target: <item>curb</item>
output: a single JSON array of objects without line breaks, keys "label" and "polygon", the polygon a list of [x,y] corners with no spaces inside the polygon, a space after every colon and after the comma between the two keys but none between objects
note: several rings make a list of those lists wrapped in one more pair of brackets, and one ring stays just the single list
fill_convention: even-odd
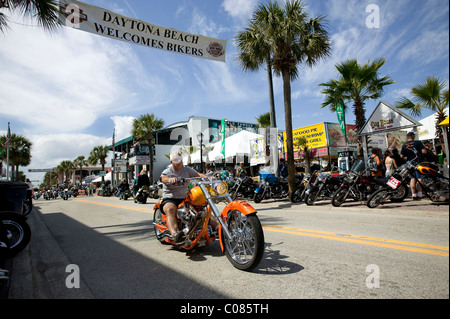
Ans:
[{"label": "curb", "polygon": [[62,250],[42,219],[42,215],[34,208],[27,221],[32,229],[32,236],[29,245],[13,259],[10,281],[8,299],[90,299],[94,297],[85,283],[80,279],[82,289],[70,289],[66,287],[66,278],[71,274],[66,272],[66,267],[71,264],[70,260]]}]

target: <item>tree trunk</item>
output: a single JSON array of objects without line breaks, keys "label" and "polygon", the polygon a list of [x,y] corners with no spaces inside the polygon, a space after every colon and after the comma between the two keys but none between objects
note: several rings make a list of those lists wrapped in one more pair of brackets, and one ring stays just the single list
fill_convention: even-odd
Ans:
[{"label": "tree trunk", "polygon": [[354,112],[356,119],[356,126],[357,132],[361,132],[360,131],[364,126],[366,122],[365,112],[363,103],[359,99],[355,99],[354,104]]},{"label": "tree trunk", "polygon": [[284,94],[285,116],[286,142],[287,150],[288,179],[289,189],[289,193],[292,194],[294,190],[295,186],[295,165],[294,161],[293,140],[292,118],[291,103],[291,88],[290,75],[288,70],[282,70],[283,86]]},{"label": "tree trunk", "polygon": [[273,81],[272,70],[272,65],[269,57],[268,61],[267,62],[267,66],[269,90],[270,111],[270,123],[271,121],[270,127],[275,128],[277,127],[276,120],[276,115],[274,97]]},{"label": "tree trunk", "polygon": [[148,174],[151,185],[154,181],[153,176],[153,145],[151,140],[148,141],[149,147],[149,170]]}]

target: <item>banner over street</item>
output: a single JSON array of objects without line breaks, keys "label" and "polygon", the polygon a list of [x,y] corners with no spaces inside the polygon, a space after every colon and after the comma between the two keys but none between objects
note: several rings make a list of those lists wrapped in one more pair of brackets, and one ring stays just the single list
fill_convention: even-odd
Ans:
[{"label": "banner over street", "polygon": [[227,41],[187,33],[170,28],[153,25],[143,21],[122,16],[110,11],[74,0],[60,0],[60,22],[65,26],[106,37],[126,42],[190,56],[217,61],[225,62]]}]

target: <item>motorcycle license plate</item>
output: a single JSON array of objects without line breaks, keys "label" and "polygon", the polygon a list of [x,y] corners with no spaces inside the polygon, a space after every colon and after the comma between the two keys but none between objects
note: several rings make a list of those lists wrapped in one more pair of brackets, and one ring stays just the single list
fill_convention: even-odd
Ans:
[{"label": "motorcycle license plate", "polygon": [[397,178],[392,177],[387,183],[391,188],[396,189],[400,186],[401,182],[396,179]]}]

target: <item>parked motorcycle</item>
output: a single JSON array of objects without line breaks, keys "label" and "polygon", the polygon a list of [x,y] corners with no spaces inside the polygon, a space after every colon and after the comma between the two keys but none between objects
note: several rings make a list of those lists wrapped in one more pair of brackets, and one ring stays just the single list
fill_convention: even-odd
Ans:
[{"label": "parked motorcycle", "polygon": [[149,197],[153,198],[154,199],[158,199],[160,195],[159,194],[159,193],[162,188],[162,184],[158,182],[155,182],[154,184],[149,187]]},{"label": "parked motorcycle", "polygon": [[26,221],[27,219],[26,217],[20,214],[13,212],[6,212],[0,211],[0,246],[6,246],[7,250],[6,251],[7,257],[11,257],[14,256],[25,248],[28,244],[31,238],[31,229]]},{"label": "parked motorcycle", "polygon": [[417,163],[417,153],[416,158],[407,162],[396,170],[392,177],[388,180],[384,186],[370,196],[366,205],[370,208],[375,208],[393,199],[396,195],[399,189],[408,187],[410,178],[414,176],[416,171],[418,171],[426,176],[423,181],[417,180],[417,183],[422,187],[422,193],[434,202],[440,202],[448,204],[449,200],[449,178],[442,175],[434,164],[428,163]]},{"label": "parked motorcycle", "polygon": [[[360,160],[356,160],[353,165],[350,171],[343,179],[343,181],[339,189],[333,195],[331,202],[334,207],[339,207],[348,199],[352,199],[355,201],[366,201],[370,195],[374,193],[376,190],[385,185],[387,179],[383,178],[377,178],[370,175],[370,171],[366,168],[364,162]],[[404,200],[408,195],[408,188],[405,185],[397,190],[397,194],[392,199],[393,201],[400,202]]]},{"label": "parked motorcycle", "polygon": [[319,172],[316,179],[306,191],[305,194],[305,203],[308,205],[313,205],[317,200],[326,199],[331,199],[333,195],[339,188],[342,183],[343,176],[335,176],[330,173]]},{"label": "parked motorcycle", "polygon": [[254,197],[255,191],[257,187],[257,185],[252,178],[247,176],[248,177],[242,177],[235,179],[232,187],[231,187],[229,192],[232,199],[235,200],[240,197],[247,198],[249,199]]},{"label": "parked motorcycle", "polygon": [[119,196],[119,199],[122,200],[128,200],[128,197],[129,199],[132,195],[130,190],[128,189],[129,190],[122,191]]},{"label": "parked motorcycle", "polygon": [[147,200],[149,196],[149,190],[147,186],[144,186],[139,189],[134,198],[134,202],[137,203],[146,204]]},{"label": "parked motorcycle", "polygon": [[290,201],[293,203],[297,203],[303,201],[305,197],[307,189],[309,189],[312,183],[314,183],[318,173],[316,170],[313,174],[308,173],[303,175],[302,178],[299,175],[299,181],[296,186],[294,190],[290,196]]},{"label": "parked motorcycle", "polygon": [[261,174],[261,178],[258,186],[255,190],[253,199],[255,203],[260,203],[264,199],[281,199],[285,198],[289,196],[289,190],[288,183],[278,178],[272,174]]},{"label": "parked motorcycle", "polygon": [[[154,206],[154,228],[157,239],[162,243],[172,244],[186,250],[190,250],[206,245],[215,240],[219,239],[221,249],[233,266],[240,270],[251,271],[260,263],[264,252],[264,235],[256,210],[246,202],[240,201],[233,201],[228,193],[227,183],[207,177],[185,179],[180,181],[192,183],[192,187],[188,192],[184,201],[178,208],[178,229],[183,231],[184,239],[178,243],[174,242],[168,229],[166,215],[161,213],[160,202]],[[217,234],[209,224],[211,218],[216,219],[219,224]],[[221,213],[215,203],[225,201],[226,205]]]},{"label": "parked motorcycle", "polygon": [[61,198],[62,196],[63,200],[68,200],[70,196],[69,195],[69,189],[67,188],[66,187],[62,193],[61,194]]}]

